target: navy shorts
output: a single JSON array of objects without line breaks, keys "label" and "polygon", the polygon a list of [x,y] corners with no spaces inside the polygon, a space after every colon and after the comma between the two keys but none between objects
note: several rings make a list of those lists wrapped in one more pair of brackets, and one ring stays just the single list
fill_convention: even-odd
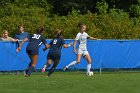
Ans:
[{"label": "navy shorts", "polygon": [[47,59],[52,59],[53,61],[57,61],[58,60],[59,61],[61,57],[61,53],[57,52],[49,52],[47,56]]},{"label": "navy shorts", "polygon": [[26,50],[26,53],[29,55],[34,55],[38,54],[38,50]]}]

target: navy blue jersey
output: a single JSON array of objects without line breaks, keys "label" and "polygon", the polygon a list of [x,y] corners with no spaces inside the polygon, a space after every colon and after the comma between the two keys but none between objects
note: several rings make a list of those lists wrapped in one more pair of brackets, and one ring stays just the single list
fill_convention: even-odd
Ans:
[{"label": "navy blue jersey", "polygon": [[37,52],[39,48],[42,44],[42,42],[45,46],[47,44],[46,40],[44,36],[40,34],[32,34],[34,35],[28,36],[29,42],[27,46],[26,50],[37,50]]},{"label": "navy blue jersey", "polygon": [[64,39],[60,38],[54,38],[50,43],[50,51],[55,52],[60,52],[63,45],[64,43],[65,45]]}]

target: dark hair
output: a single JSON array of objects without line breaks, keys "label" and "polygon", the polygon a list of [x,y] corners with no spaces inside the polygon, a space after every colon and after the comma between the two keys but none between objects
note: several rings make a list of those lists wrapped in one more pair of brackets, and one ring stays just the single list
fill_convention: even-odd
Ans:
[{"label": "dark hair", "polygon": [[24,26],[23,25],[19,25],[18,28],[18,29],[22,27],[24,28]]},{"label": "dark hair", "polygon": [[37,33],[40,34],[44,31],[44,28],[40,27],[41,28],[37,28]]},{"label": "dark hair", "polygon": [[78,26],[80,28],[84,26],[87,26],[83,23],[79,23]]}]

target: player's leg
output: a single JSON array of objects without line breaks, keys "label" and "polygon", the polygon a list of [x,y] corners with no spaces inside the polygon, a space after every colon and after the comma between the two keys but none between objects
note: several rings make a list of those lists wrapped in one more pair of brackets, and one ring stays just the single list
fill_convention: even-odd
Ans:
[{"label": "player's leg", "polygon": [[89,55],[86,55],[85,58],[87,61],[88,62],[87,67],[87,72],[90,72],[91,66],[91,59]]},{"label": "player's leg", "polygon": [[91,65],[91,58],[87,51],[86,50],[85,56],[84,56],[88,63],[87,66],[87,73],[90,73]]},{"label": "player's leg", "polygon": [[47,67],[48,69],[50,67],[52,63],[52,59],[48,59],[46,63],[42,69],[42,73],[44,73]]},{"label": "player's leg", "polygon": [[52,66],[47,75],[48,78],[53,72],[54,72],[56,68],[59,63],[61,55],[60,53],[52,53],[52,59],[54,62],[53,66]]},{"label": "player's leg", "polygon": [[32,61],[32,50],[26,50],[26,54],[27,53],[29,58],[30,58],[31,61],[30,62],[28,65],[28,66],[25,71],[25,76],[28,76],[27,73],[28,72],[30,67],[31,67]]},{"label": "player's leg", "polygon": [[55,60],[53,65],[49,71],[47,75],[48,78],[53,72],[54,72],[56,68],[59,63],[59,60]]},{"label": "player's leg", "polygon": [[79,63],[81,59],[82,54],[77,54],[77,60],[75,61],[73,61],[62,69],[65,71],[70,67],[75,65]]},{"label": "player's leg", "polygon": [[42,73],[44,73],[47,67],[48,68],[51,66],[52,62],[52,54],[49,50],[49,53],[47,55],[47,61],[43,68],[42,69]]},{"label": "player's leg", "polygon": [[31,55],[29,56],[31,60],[31,65],[28,70],[26,76],[31,76],[29,75],[33,72],[37,62],[38,58],[38,54],[34,55]]},{"label": "player's leg", "polygon": [[25,71],[25,75],[26,75],[28,71],[30,66],[31,66],[31,61],[28,65],[28,66]]}]

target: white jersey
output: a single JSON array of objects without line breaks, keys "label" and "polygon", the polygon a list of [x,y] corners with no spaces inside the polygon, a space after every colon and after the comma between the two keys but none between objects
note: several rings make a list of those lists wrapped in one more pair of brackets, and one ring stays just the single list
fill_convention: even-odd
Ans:
[{"label": "white jersey", "polygon": [[86,43],[87,45],[87,38],[90,36],[85,32],[81,33],[79,32],[76,37],[76,38],[74,39],[79,41],[79,49],[82,50],[87,50],[87,48]]}]

